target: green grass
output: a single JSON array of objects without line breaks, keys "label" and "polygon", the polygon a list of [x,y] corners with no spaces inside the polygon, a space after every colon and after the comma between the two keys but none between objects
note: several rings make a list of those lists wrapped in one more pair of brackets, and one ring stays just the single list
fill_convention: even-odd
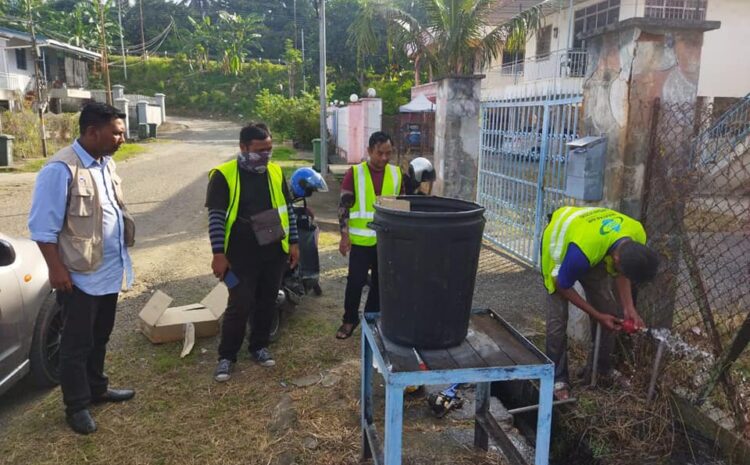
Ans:
[{"label": "green grass", "polygon": [[272,159],[276,161],[285,161],[293,159],[297,155],[297,151],[292,148],[284,146],[274,147],[272,154]]},{"label": "green grass", "polygon": [[[126,143],[115,153],[114,160],[118,163],[132,158],[141,153],[145,152],[146,148],[142,144]],[[18,171],[23,172],[37,172],[45,165],[49,158],[33,158],[25,160],[19,167]]]},{"label": "green grass", "polygon": [[281,161],[275,160],[281,167],[285,178],[288,181],[296,170],[301,167],[308,167],[312,166],[312,161],[306,160],[297,160]]},{"label": "green grass", "polygon": [[124,161],[146,151],[146,149],[143,145],[132,143],[124,143],[114,155],[114,161],[119,162]]}]

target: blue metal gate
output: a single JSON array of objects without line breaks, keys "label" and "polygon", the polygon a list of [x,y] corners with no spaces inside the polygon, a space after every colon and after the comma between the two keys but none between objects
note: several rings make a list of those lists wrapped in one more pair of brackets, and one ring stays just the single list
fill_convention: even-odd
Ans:
[{"label": "blue metal gate", "polygon": [[568,150],[566,143],[578,137],[578,126],[583,98],[580,93],[549,93],[541,96],[514,98],[483,102],[481,106],[481,143],[478,182],[477,201],[486,208],[485,238],[535,267],[539,264],[539,245],[547,215],[560,206],[573,204],[573,200],[565,195],[565,175]]}]

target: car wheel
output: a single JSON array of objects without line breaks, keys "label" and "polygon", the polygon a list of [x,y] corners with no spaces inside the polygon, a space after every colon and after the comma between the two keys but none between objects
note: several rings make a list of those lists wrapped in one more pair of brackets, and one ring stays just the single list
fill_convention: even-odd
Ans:
[{"label": "car wheel", "polygon": [[31,370],[34,380],[39,386],[50,387],[59,384],[59,355],[62,330],[62,306],[58,301],[55,292],[49,294],[43,303],[36,320],[30,353]]}]

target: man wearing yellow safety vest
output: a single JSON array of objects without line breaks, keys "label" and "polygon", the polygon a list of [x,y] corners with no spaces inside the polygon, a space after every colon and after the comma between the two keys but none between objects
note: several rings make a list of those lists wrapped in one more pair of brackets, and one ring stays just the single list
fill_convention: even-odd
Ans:
[{"label": "man wearing yellow safety vest", "polygon": [[[569,383],[566,333],[569,302],[589,314],[593,336],[598,322],[602,327],[597,372],[606,375],[610,372],[610,355],[614,345],[613,331],[620,331],[623,318],[634,320],[636,327],[644,327],[643,322],[634,305],[632,290],[633,283],[649,281],[656,275],[659,260],[657,253],[645,246],[646,234],[641,223],[625,215],[606,208],[584,207],[563,207],[553,213],[543,235],[541,268],[548,296],[547,305],[546,353],[555,364],[555,395],[560,401],[569,397]],[[593,363],[593,341],[585,372],[589,374]],[[579,281],[586,293],[586,300],[572,287]]]},{"label": "man wearing yellow safety vest", "polygon": [[349,266],[345,296],[343,322],[336,334],[337,339],[346,339],[351,336],[359,321],[359,307],[362,290],[367,281],[368,270],[371,276],[365,312],[379,312],[376,235],[374,230],[368,228],[368,224],[373,220],[375,211],[374,207],[377,197],[382,196],[398,195],[403,192],[402,174],[400,168],[388,163],[393,151],[392,138],[384,132],[375,132],[369,137],[368,152],[368,160],[349,169],[342,182],[338,217],[341,235],[339,250],[343,256],[349,255]]},{"label": "man wearing yellow safety vest", "polygon": [[216,381],[223,382],[229,379],[244,337],[248,319],[252,318],[248,347],[251,357],[262,366],[271,367],[276,363],[267,348],[276,298],[285,271],[297,263],[299,255],[296,221],[291,204],[292,200],[281,167],[269,161],[272,149],[271,134],[264,123],[246,125],[240,132],[240,154],[233,159],[214,168],[210,173],[206,204],[209,214],[209,233],[213,255],[211,267],[215,276],[224,281],[229,289],[229,297],[222,325],[218,362],[214,375]]}]

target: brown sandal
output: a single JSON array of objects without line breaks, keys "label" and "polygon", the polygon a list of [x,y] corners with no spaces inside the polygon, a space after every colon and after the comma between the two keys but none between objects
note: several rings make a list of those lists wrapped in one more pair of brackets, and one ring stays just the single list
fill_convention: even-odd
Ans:
[{"label": "brown sandal", "polygon": [[357,324],[347,323],[343,323],[338,329],[336,334],[336,338],[342,340],[347,339],[352,336]]}]

